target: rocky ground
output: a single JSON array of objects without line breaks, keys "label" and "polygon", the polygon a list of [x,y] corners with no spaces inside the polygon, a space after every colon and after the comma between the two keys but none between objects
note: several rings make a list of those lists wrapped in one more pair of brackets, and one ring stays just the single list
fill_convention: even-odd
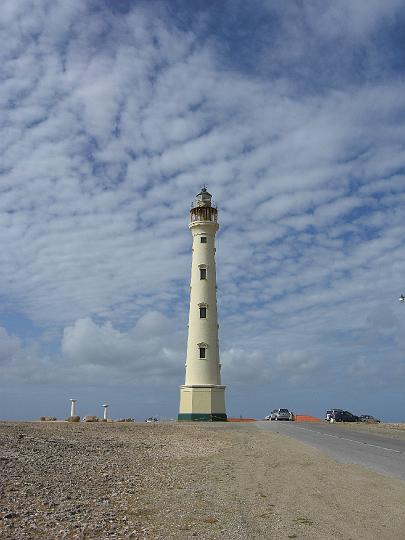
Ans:
[{"label": "rocky ground", "polygon": [[1,422],[0,430],[0,539],[87,539],[130,538],[183,539],[197,537],[203,539],[307,538],[316,539],[405,539],[405,483],[386,478],[356,466],[338,464],[313,449],[274,433],[260,431],[252,424],[135,424],[115,423],[71,424],[60,422],[17,423]]}]

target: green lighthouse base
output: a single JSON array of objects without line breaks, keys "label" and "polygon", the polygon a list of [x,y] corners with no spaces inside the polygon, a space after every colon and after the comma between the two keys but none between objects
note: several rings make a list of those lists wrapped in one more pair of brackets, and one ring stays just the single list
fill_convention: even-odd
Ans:
[{"label": "green lighthouse base", "polygon": [[180,388],[180,405],[178,417],[178,421],[182,421],[227,422],[227,417],[225,410],[224,391],[226,386],[220,385],[182,385]]},{"label": "green lighthouse base", "polygon": [[226,422],[227,420],[227,415],[224,413],[178,413],[178,421],[193,421],[216,422],[221,421]]}]

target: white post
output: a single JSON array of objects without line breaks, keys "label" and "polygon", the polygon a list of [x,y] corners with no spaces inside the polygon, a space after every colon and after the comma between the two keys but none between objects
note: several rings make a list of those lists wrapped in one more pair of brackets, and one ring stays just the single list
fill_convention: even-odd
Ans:
[{"label": "white post", "polygon": [[108,419],[108,406],[110,405],[106,404],[103,404],[104,411],[103,415],[103,419],[106,420]]},{"label": "white post", "polygon": [[76,416],[76,404],[77,400],[75,399],[70,399],[71,403],[71,411],[70,415],[71,417]]},{"label": "white post", "polygon": [[209,421],[226,420],[224,393],[225,386],[221,385],[218,334],[218,325],[216,291],[215,234],[218,229],[217,216],[217,209],[212,204],[210,195],[204,187],[197,196],[190,213],[190,222],[189,227],[193,237],[192,252],[192,262],[190,292],[190,303],[185,384],[180,387],[180,404],[178,420],[204,420]]}]

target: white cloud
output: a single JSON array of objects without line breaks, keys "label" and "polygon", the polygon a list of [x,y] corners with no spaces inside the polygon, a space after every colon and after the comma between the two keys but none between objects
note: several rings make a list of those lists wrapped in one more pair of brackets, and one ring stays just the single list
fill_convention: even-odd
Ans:
[{"label": "white cloud", "polygon": [[19,339],[15,336],[10,336],[4,328],[0,327],[0,364],[7,364],[11,362],[14,356],[20,349],[21,344]]},{"label": "white cloud", "polygon": [[141,318],[133,328],[126,332],[114,329],[109,322],[98,325],[88,318],[76,321],[74,325],[64,329],[62,344],[62,352],[66,363],[72,365],[72,370],[85,371],[89,370],[97,374],[97,378],[99,382],[109,373],[119,380],[124,382],[129,375],[132,381],[136,380],[138,385],[141,381],[152,380],[159,383],[178,378],[179,365],[185,333],[179,335],[171,322],[160,314],[155,312],[149,312]]},{"label": "white cloud", "polygon": [[8,334],[4,328],[0,328],[0,362],[2,366],[3,380],[48,384],[59,384],[63,381],[70,384],[93,385],[123,385],[141,386],[146,384],[163,385],[169,382],[175,386],[181,379],[179,367],[184,365],[184,345],[186,338],[185,331],[179,333],[171,320],[156,312],[148,312],[138,320],[136,325],[126,331],[117,331],[109,322],[97,324],[89,318],[77,320],[72,326],[64,328],[61,344],[61,356],[57,357],[45,354],[36,343],[24,344],[15,336]]},{"label": "white cloud", "polygon": [[325,37],[337,37],[344,35],[349,38],[357,40],[367,38],[374,28],[382,22],[393,22],[398,9],[402,7],[402,0],[390,0],[382,3],[378,0],[370,0],[366,3],[357,1],[344,0],[338,3],[331,1],[323,2],[320,0],[312,0],[306,4],[307,15],[315,30]]}]

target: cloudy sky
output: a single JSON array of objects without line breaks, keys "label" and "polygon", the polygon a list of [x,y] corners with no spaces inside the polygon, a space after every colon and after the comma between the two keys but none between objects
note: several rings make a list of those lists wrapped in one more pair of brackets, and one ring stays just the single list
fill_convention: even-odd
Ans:
[{"label": "cloudy sky", "polygon": [[179,384],[183,384],[192,239],[187,226],[190,203],[205,183],[218,204],[220,227],[217,238],[218,291],[221,360],[228,415],[261,417],[277,406],[319,416],[332,406],[396,421],[405,419],[405,306],[397,301],[405,286],[405,0],[228,0],[2,0],[0,7],[0,130],[0,418],[34,419],[41,415],[68,416],[70,397],[78,398],[79,414],[101,414],[101,403],[108,401],[112,417],[177,416]]}]

